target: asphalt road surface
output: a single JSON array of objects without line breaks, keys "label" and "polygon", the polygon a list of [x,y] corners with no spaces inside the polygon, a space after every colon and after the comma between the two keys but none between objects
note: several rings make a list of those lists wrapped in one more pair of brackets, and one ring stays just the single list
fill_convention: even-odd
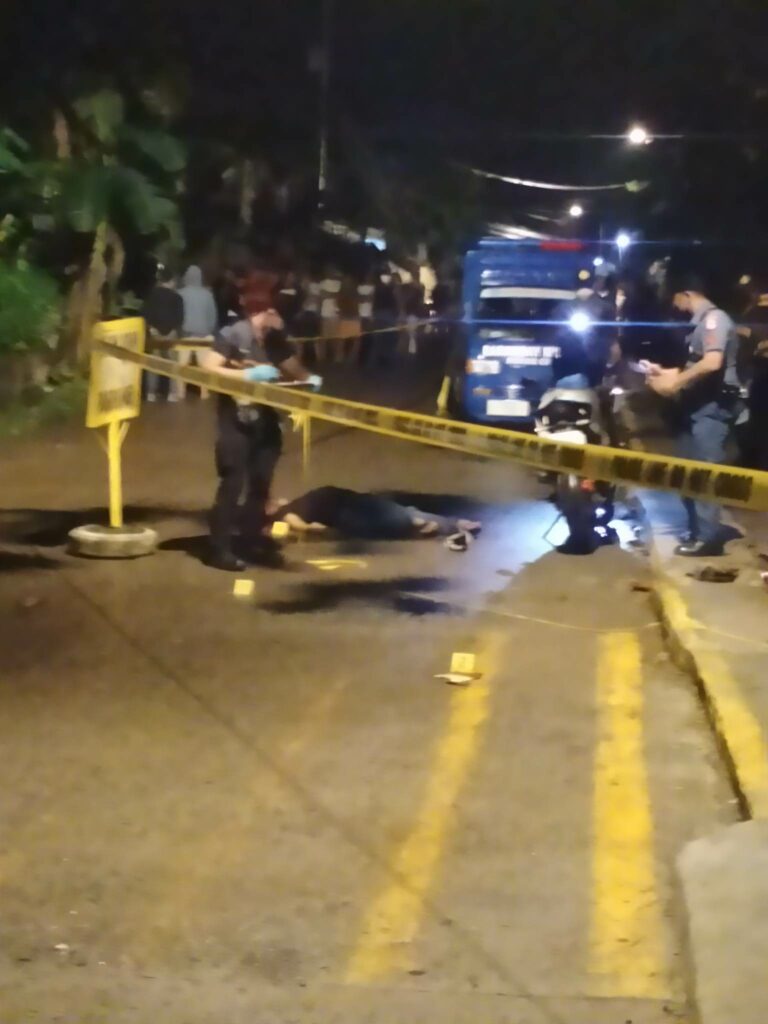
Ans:
[{"label": "asphalt road surface", "polygon": [[[235,599],[232,577],[204,567],[198,557],[212,488],[211,406],[192,399],[182,406],[150,406],[129,436],[124,457],[129,520],[156,523],[165,543],[154,557],[125,563],[79,561],[63,554],[61,537],[105,502],[105,467],[95,441],[77,426],[9,445],[0,454],[0,728],[4,773],[0,805],[0,1003],[2,1024],[432,1024],[649,1024],[690,1021],[683,919],[673,860],[685,842],[735,818],[736,807],[691,682],[670,665],[643,586],[649,573],[643,554],[616,544],[585,558],[562,556],[550,546],[564,538],[540,486],[527,470],[330,427],[317,430],[310,482],[407,493],[428,508],[467,512],[483,521],[484,533],[466,554],[449,553],[439,541],[364,544],[323,540],[290,544],[286,571],[253,570],[254,596]],[[433,374],[419,371],[408,378],[335,382],[340,391],[417,406],[436,388]],[[475,655],[478,677],[463,689],[438,680],[456,651]],[[298,445],[290,437],[276,490],[289,496],[302,488]]]}]

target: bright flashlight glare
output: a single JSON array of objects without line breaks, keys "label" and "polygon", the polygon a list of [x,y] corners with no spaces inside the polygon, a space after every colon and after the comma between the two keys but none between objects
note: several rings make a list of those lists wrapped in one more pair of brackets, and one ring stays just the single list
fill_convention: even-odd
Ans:
[{"label": "bright flashlight glare", "polygon": [[628,142],[634,146],[639,146],[648,144],[651,140],[651,138],[647,130],[641,125],[633,125],[628,132],[626,137]]},{"label": "bright flashlight glare", "polygon": [[569,211],[569,215],[574,218],[579,218],[583,215],[584,211],[583,207],[579,203],[575,203],[570,206]]},{"label": "bright flashlight glare", "polygon": [[579,333],[583,333],[587,331],[591,323],[591,319],[588,314],[582,311],[575,311],[570,317],[568,322],[572,330]]},{"label": "bright flashlight glare", "polygon": [[605,261],[602,256],[596,256],[593,261],[593,265],[596,267],[600,267],[604,265]]},{"label": "bright flashlight glare", "polygon": [[621,231],[616,238],[616,244],[619,249],[623,251],[631,245],[631,239],[630,235],[626,232]]}]

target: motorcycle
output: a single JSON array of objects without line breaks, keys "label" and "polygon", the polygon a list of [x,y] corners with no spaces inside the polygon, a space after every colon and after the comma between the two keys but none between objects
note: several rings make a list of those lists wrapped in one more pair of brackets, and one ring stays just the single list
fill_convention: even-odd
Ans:
[{"label": "motorcycle", "polygon": [[[600,398],[597,392],[589,386],[585,377],[578,374],[558,381],[542,397],[536,412],[534,429],[537,436],[555,441],[576,444],[606,444]],[[608,483],[565,473],[555,475],[553,502],[568,525],[569,537],[563,548],[570,553],[591,553],[601,544],[610,539],[609,525],[614,515],[615,487]]]}]

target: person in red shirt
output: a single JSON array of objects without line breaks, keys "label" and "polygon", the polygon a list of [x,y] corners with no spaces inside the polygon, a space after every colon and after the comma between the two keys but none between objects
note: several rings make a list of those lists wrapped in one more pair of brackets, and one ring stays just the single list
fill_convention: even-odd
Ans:
[{"label": "person in red shirt", "polygon": [[262,267],[253,265],[237,282],[242,310],[247,318],[275,307],[280,280],[278,275]]}]

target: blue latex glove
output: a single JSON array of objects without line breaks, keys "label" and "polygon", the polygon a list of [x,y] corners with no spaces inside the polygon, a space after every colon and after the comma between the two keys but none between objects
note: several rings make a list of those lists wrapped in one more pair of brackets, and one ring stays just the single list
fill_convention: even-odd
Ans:
[{"label": "blue latex glove", "polygon": [[270,364],[263,364],[247,368],[244,372],[244,380],[251,382],[258,382],[265,383],[272,382],[280,378],[280,374],[278,369]]},{"label": "blue latex glove", "polygon": [[323,378],[319,375],[313,374],[308,378],[307,382],[314,392],[318,392],[322,388],[323,382]]}]

